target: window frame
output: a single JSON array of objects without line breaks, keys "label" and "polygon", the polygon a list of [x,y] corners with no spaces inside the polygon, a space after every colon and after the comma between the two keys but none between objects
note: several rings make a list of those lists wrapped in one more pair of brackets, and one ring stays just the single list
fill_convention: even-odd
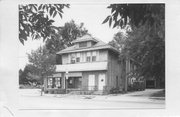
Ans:
[{"label": "window frame", "polygon": [[81,54],[80,53],[76,53],[76,62],[80,62],[80,58]]},{"label": "window frame", "polygon": [[80,42],[79,44],[79,48],[86,47],[87,47],[87,42]]}]

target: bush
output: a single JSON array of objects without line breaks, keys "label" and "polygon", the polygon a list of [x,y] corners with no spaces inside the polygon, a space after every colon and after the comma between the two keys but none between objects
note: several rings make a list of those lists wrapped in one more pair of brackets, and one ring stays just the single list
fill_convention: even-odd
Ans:
[{"label": "bush", "polygon": [[112,88],[110,91],[111,94],[114,94],[119,93],[119,88]]}]

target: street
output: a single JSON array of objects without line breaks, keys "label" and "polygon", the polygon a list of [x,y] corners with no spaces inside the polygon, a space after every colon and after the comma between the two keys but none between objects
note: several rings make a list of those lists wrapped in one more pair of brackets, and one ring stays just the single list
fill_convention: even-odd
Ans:
[{"label": "street", "polygon": [[154,89],[150,89],[143,91],[139,91],[125,94],[121,94],[101,95],[82,95],[62,94],[45,94],[42,96],[40,96],[40,92],[39,90],[29,89],[21,89],[20,92],[20,96],[19,101],[21,110],[32,109],[64,109],[74,109],[72,110],[81,109],[86,109],[84,110],[91,109],[95,110],[98,109],[141,109],[154,108],[158,108],[160,109],[165,108],[165,100],[163,99],[155,99],[148,97],[152,94],[160,90]]},{"label": "street", "polygon": [[88,115],[89,116],[101,116],[103,111],[103,116],[108,116],[110,110],[113,114],[116,110],[118,112],[124,110],[136,110],[157,109],[164,110],[165,108],[165,97],[152,97],[152,94],[157,94],[163,91],[161,90],[163,89],[147,89],[144,91],[129,92],[125,94],[120,94],[98,95],[84,95],[62,94],[43,94],[43,96],[41,96],[40,89],[20,89],[19,92],[19,105],[17,110],[15,109],[9,104],[1,102],[0,105],[1,103],[0,115],[3,117],[25,117],[23,116],[30,117],[39,117],[60,116],[58,115],[67,116],[81,116],[83,117]]}]

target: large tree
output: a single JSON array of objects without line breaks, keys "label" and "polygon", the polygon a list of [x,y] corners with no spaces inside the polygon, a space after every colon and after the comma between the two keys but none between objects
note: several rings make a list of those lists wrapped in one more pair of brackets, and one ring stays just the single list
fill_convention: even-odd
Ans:
[{"label": "large tree", "polygon": [[46,47],[44,45],[43,47],[39,47],[37,50],[33,51],[29,54],[28,55],[29,62],[30,62],[36,71],[33,71],[33,73],[39,76],[41,81],[42,84],[42,82],[44,77],[49,76],[47,75],[52,75],[52,74],[55,70],[55,56],[54,54],[50,54]]},{"label": "large tree", "polygon": [[19,73],[19,84],[32,84],[34,81],[34,83],[38,83],[40,81],[40,77],[38,75],[38,70],[35,68],[37,67],[35,67],[31,64],[27,64],[24,69],[25,70],[21,70],[20,68]]},{"label": "large tree", "polygon": [[126,33],[120,32],[119,32],[115,34],[112,41],[109,42],[110,45],[116,48],[120,51],[122,50],[123,47],[124,49],[125,43],[125,39],[126,41],[127,37]]},{"label": "large tree", "polygon": [[34,39],[37,39],[42,37],[44,40],[51,37],[51,33],[54,32],[54,28],[53,28],[52,24],[54,21],[53,19],[58,13],[61,19],[62,18],[63,10],[65,7],[69,8],[69,4],[20,4],[19,7],[19,39],[22,44],[24,44],[24,41],[27,40],[28,37],[30,37]]},{"label": "large tree", "polygon": [[84,28],[84,24],[82,23],[79,24],[81,25],[76,24],[74,20],[71,20],[71,21],[64,24],[64,26],[60,27],[58,27],[56,33],[55,31],[53,35],[52,33],[51,39],[48,39],[45,44],[47,48],[50,52],[50,53],[54,53],[54,54],[59,51],[66,48],[67,47],[71,46],[72,44],[71,42],[77,38],[80,37],[85,36],[83,35],[88,34],[88,30]]},{"label": "large tree", "polygon": [[[140,63],[141,63],[141,67],[137,72],[141,75],[146,77],[144,78],[153,77],[163,81],[165,77],[165,5],[163,4],[112,4],[107,7],[112,10],[111,11],[111,15],[107,16],[107,18],[102,22],[105,23],[109,22],[109,25],[115,27],[126,28],[127,25],[130,25],[132,30],[127,32],[128,36],[127,38],[123,43],[126,45],[121,49],[123,50],[121,54],[123,56],[129,57],[134,59]],[[121,38],[118,39],[122,40]]]}]

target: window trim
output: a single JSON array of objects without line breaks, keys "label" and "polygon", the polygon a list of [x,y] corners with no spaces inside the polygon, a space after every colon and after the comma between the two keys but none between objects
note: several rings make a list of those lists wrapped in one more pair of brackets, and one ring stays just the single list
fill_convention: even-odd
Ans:
[{"label": "window trim", "polygon": [[87,47],[87,42],[80,42],[79,44],[79,48],[86,47]]}]

